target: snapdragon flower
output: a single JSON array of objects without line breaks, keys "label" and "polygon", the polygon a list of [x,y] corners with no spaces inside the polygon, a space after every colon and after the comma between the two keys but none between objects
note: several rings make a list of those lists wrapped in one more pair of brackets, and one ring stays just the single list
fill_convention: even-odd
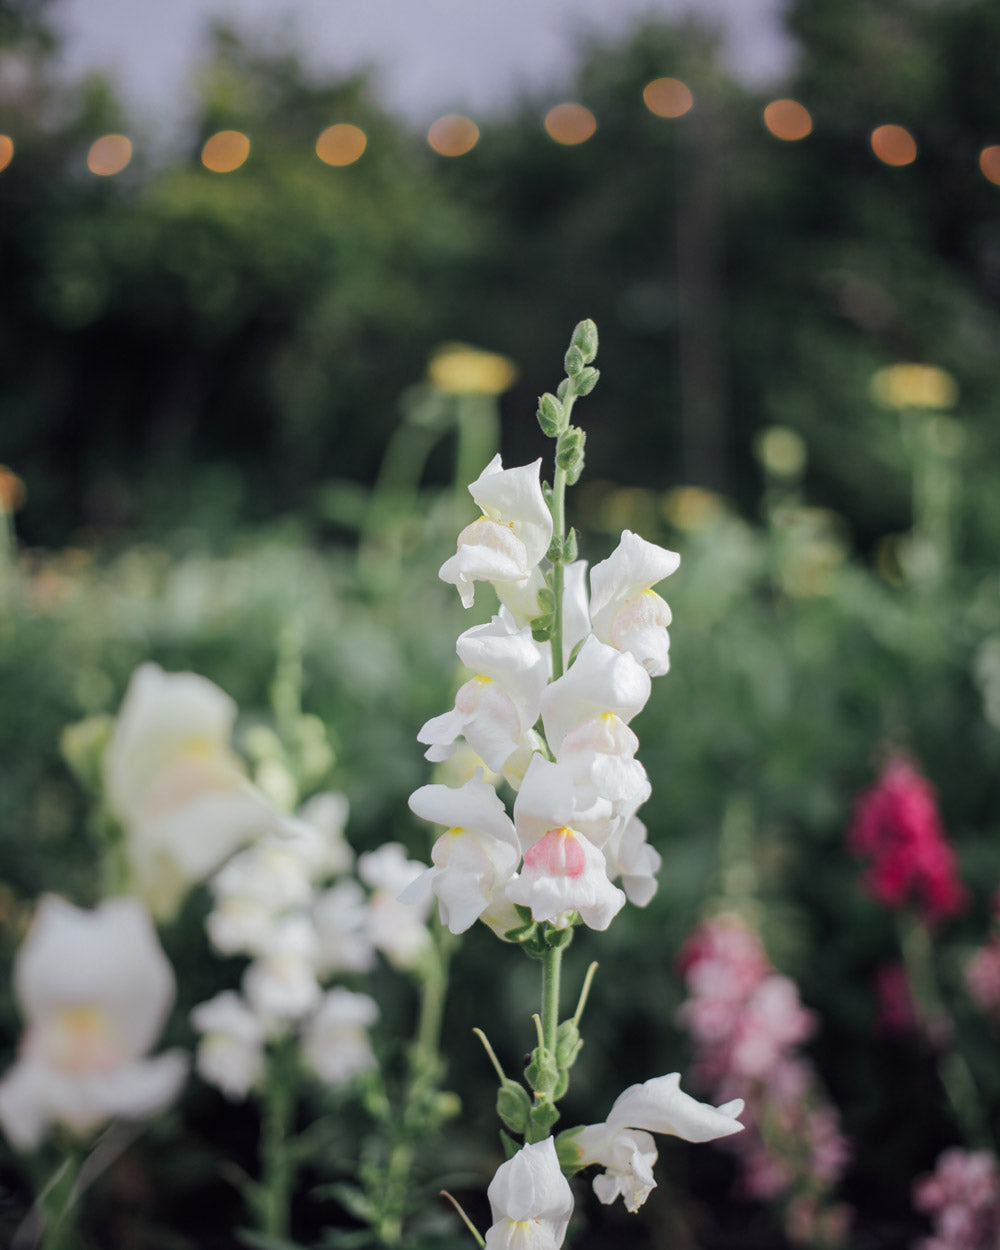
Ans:
[{"label": "snapdragon flower", "polygon": [[667,630],[671,620],[670,608],[652,587],[676,571],[681,560],[678,554],[649,542],[628,530],[624,530],[615,552],[591,569],[591,593],[590,608],[594,634],[602,641],[620,650],[631,652],[652,677],[669,672],[669,636]]},{"label": "snapdragon flower", "polygon": [[464,786],[453,789],[438,783],[421,787],[410,796],[409,806],[415,814],[430,822],[446,826],[447,832],[434,843],[431,856],[433,865],[402,894],[403,901],[411,901],[432,890],[437,898],[441,921],[455,934],[466,931],[488,907],[497,887],[511,880],[520,860],[520,848],[515,828],[494,789],[478,771]]},{"label": "snapdragon flower", "polygon": [[655,895],[657,887],[656,875],[662,863],[662,856],[648,843],[646,825],[636,816],[632,816],[603,848],[609,877],[612,881],[619,880],[629,902],[640,907],[645,907]]},{"label": "snapdragon flower", "polygon": [[621,1194],[628,1210],[636,1212],[656,1185],[651,1169],[658,1155],[651,1132],[680,1137],[690,1142],[707,1142],[739,1132],[744,1127],[737,1118],[744,1106],[742,1099],[736,1099],[717,1107],[698,1101],[680,1089],[680,1076],[677,1072],[628,1087],[615,1101],[605,1122],[570,1131],[562,1137],[577,1150],[579,1168],[597,1164],[607,1170],[593,1180],[594,1192],[603,1204],[610,1204]]},{"label": "snapdragon flower", "polygon": [[205,1081],[216,1087],[231,1101],[242,1101],[260,1078],[264,1070],[266,1032],[263,1023],[242,998],[232,990],[226,990],[195,1007],[191,1013],[192,1026],[202,1035],[196,1053],[196,1070]]},{"label": "snapdragon flower", "polygon": [[425,923],[431,906],[429,895],[410,904],[399,902],[399,896],[427,869],[424,864],[408,859],[401,843],[385,843],[376,850],[361,855],[358,860],[358,876],[373,891],[368,904],[368,933],[374,947],[383,953],[395,968],[402,970],[413,968],[427,949],[431,939]]},{"label": "snapdragon flower", "polygon": [[464,607],[469,608],[474,600],[474,582],[487,580],[493,584],[501,600],[523,624],[537,614],[537,594],[543,583],[537,567],[547,551],[552,538],[553,522],[542,492],[539,477],[540,459],[527,466],[504,469],[498,453],[468,490],[484,514],[462,530],[458,537],[456,554],[442,564],[439,574],[442,580],[456,585]]},{"label": "snapdragon flower", "polygon": [[500,1165],[487,1190],[493,1221],[485,1237],[486,1250],[558,1250],[563,1242],[574,1205],[571,1189],[561,1170],[553,1139],[549,1137],[540,1142],[525,1145],[509,1160]]},{"label": "snapdragon flower", "polygon": [[418,733],[418,741],[429,746],[425,757],[436,763],[450,757],[460,734],[493,772],[500,772],[509,758],[522,744],[538,718],[542,693],[548,677],[548,659],[533,640],[529,626],[517,629],[508,613],[500,613],[488,624],[472,628],[460,636],[455,647],[461,661],[476,674],[458,689],[452,710],[427,721]]},{"label": "snapdragon flower", "polygon": [[229,743],[238,708],[230,697],[212,682],[193,673],[165,673],[157,664],[145,663],[133,672],[104,759],[105,790],[109,807],[123,827],[131,890],[143,898],[160,919],[172,916],[191,884],[205,879],[240,846],[281,821],[247,776]]},{"label": "snapdragon flower", "polygon": [[280,1034],[287,1025],[298,1022],[318,1004],[321,992],[317,977],[318,941],[315,928],[306,914],[292,912],[275,921],[266,946],[246,969],[243,976],[243,991],[253,1011],[264,1024],[270,1036]]},{"label": "snapdragon flower", "polygon": [[522,873],[506,890],[508,900],[530,908],[534,921],[548,921],[560,928],[570,923],[576,911],[589,928],[605,930],[627,899],[624,893],[609,881],[607,863],[598,843],[605,842],[613,830],[610,804],[602,800],[583,813],[578,808],[573,775],[568,768],[537,755],[531,761],[514,806],[514,822],[524,855]]},{"label": "snapdragon flower", "polygon": [[376,1002],[368,995],[337,987],[326,992],[316,1009],[304,1026],[302,1037],[303,1056],[307,1064],[323,1083],[331,1087],[342,1087],[359,1074],[376,1067],[376,1060],[367,1031],[378,1019],[379,1012]]},{"label": "snapdragon flower", "polygon": [[52,895],[44,897],[14,963],[14,987],[26,1024],[18,1059],[0,1083],[0,1126],[18,1149],[36,1148],[50,1123],[62,1125],[78,1136],[87,1136],[110,1118],[143,1119],[166,1107],[177,1095],[188,1071],[188,1059],[179,1049],[146,1058],[163,1025],[175,996],[174,976],[145,908],[135,898],[115,898],[88,912]]}]

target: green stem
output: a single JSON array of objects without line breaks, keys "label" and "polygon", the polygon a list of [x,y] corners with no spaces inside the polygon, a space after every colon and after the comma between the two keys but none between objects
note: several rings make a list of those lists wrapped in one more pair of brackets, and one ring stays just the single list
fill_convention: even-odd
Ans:
[{"label": "green stem", "polygon": [[560,976],[561,972],[562,947],[549,948],[542,958],[542,1032],[545,1048],[554,1054],[556,1049],[559,1017]]},{"label": "green stem", "polygon": [[292,1041],[286,1040],[280,1043],[273,1058],[264,1097],[261,1131],[261,1179],[258,1218],[261,1231],[275,1237],[288,1238],[290,1225],[290,1205],[295,1168],[288,1140],[291,1130],[297,1090],[296,1055]]},{"label": "green stem", "polygon": [[42,1223],[40,1250],[70,1250],[73,1244],[77,1194],[76,1190],[81,1160],[77,1152],[72,1152],[52,1176],[37,1198],[37,1205],[40,1211]]}]

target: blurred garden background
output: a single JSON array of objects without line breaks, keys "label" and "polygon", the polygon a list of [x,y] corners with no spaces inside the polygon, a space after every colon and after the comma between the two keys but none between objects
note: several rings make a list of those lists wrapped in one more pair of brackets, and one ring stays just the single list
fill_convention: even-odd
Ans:
[{"label": "blurred garden background", "polygon": [[[673,610],[672,669],[635,725],[654,792],[642,815],[663,861],[656,898],[619,916],[595,954],[583,933],[566,958],[576,974],[599,958],[572,1109],[585,1123],[628,1082],[691,1065],[679,952],[698,923],[723,908],[744,918],[815,1018],[805,1048],[850,1145],[834,1196],[854,1213],[836,1245],[917,1246],[930,1227],[911,1190],[948,1147],[999,1149],[1000,998],[968,993],[965,968],[990,939],[1000,874],[1000,92],[1000,7],[988,0],[787,0],[782,22],[793,54],[779,76],[749,84],[724,53],[721,33],[692,16],[639,23],[614,39],[576,36],[574,69],[488,116],[442,115],[427,126],[388,108],[367,73],[322,76],[294,43],[261,42],[231,23],[206,32],[182,137],[164,145],[137,129],[112,77],[59,73],[58,0],[0,0],[0,743],[0,964],[6,970],[44,890],[90,905],[101,895],[85,791],[63,758],[64,726],[118,709],[131,672],[145,660],[206,675],[239,702],[238,744],[259,765],[263,741],[305,758],[287,694],[329,745],[298,772],[303,790],[337,789],[349,798],[348,838],[359,853],[394,839],[425,861],[431,844],[406,797],[431,777],[415,732],[454,697],[456,633],[471,623],[436,573],[474,509],[465,489],[497,450],[510,465],[543,455],[536,397],[555,386],[571,327],[586,316],[599,325],[601,382],[579,411],[588,436],[586,473],[567,504],[584,557],[603,560],[625,527],[682,554],[681,569],[662,590]],[[221,1160],[252,1170],[256,1112],[192,1081],[181,1102],[100,1179],[83,1245],[178,1250],[230,1247],[240,1215]],[[856,800],[892,755],[903,755],[931,782],[967,894],[955,914],[919,929],[937,989],[888,1002],[885,978],[913,941],[864,886],[864,867],[846,844]],[[509,1037],[529,973],[477,929],[456,948],[445,1018],[446,1088],[460,1095],[464,1113],[425,1154],[428,1185],[481,1194],[498,1158],[491,1077],[471,1028],[508,1040],[510,1068],[535,1039]],[[579,1244],[731,1250],[807,1244],[781,1205],[741,1191],[732,1155],[679,1142],[661,1150],[660,1186],[637,1217],[588,1206]],[[170,1042],[193,1045],[187,1012],[233,972],[205,954],[203,891],[161,935],[179,978]],[[294,1215],[302,1245],[357,1222],[327,1189],[340,1163],[306,1178]],[[18,1154],[0,1142],[0,1245],[13,1236],[31,1199]],[[409,1028],[413,988],[387,968],[373,975],[388,1040]],[[982,1116],[975,1128],[956,1111],[945,1058],[960,1052]],[[0,1060],[13,1061],[21,1025],[6,971],[0,984]],[[454,1227],[412,1245],[463,1245]]]}]

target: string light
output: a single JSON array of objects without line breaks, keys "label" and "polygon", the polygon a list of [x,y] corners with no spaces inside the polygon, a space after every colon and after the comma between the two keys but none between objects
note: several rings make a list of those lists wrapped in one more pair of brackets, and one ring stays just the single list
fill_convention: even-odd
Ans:
[{"label": "string light", "polygon": [[223,130],[211,135],[202,148],[201,160],[206,169],[218,173],[229,173],[243,165],[250,153],[250,142],[246,135],[241,132],[233,130]]},{"label": "string light", "polygon": [[368,142],[365,132],[358,127],[348,123],[338,123],[326,128],[317,139],[315,149],[317,156],[326,164],[337,167],[345,166],[356,162],[365,151]]},{"label": "string light", "polygon": [[808,110],[796,100],[785,98],[772,101],[766,106],[763,112],[764,124],[771,134],[782,141],[798,141],[809,135],[813,128],[812,119]]},{"label": "string light", "polygon": [[646,106],[655,115],[666,118],[676,118],[682,116],[692,108],[694,101],[690,89],[681,80],[671,77],[663,77],[650,81],[643,90],[643,99]]},{"label": "string light", "polygon": [[887,124],[875,128],[871,133],[870,142],[873,153],[882,162],[893,167],[901,167],[912,163],[917,157],[917,146],[912,134],[901,125]]},{"label": "string light", "polygon": [[585,142],[595,133],[597,125],[596,120],[592,112],[581,104],[566,101],[551,108],[544,119],[544,127],[549,136],[556,142],[565,146],[574,146]]},{"label": "string light", "polygon": [[459,114],[451,114],[440,117],[432,123],[427,133],[427,142],[440,156],[455,157],[466,155],[476,144],[480,136],[479,128],[470,118]]},{"label": "string light", "polygon": [[87,157],[87,165],[90,171],[96,175],[108,177],[118,174],[130,163],[132,155],[132,143],[124,134],[112,133],[103,136],[94,141],[90,147]]},{"label": "string light", "polygon": [[0,134],[0,170],[5,169],[10,163],[14,154],[14,144],[12,139],[7,134]]}]

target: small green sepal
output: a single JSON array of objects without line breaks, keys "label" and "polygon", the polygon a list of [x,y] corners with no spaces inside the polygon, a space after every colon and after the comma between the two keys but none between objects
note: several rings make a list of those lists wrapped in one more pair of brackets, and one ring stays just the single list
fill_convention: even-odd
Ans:
[{"label": "small green sepal", "polygon": [[548,1050],[540,1046],[532,1052],[531,1059],[525,1070],[525,1077],[537,1097],[543,1097],[551,1095],[559,1081],[560,1073],[555,1056]]},{"label": "small green sepal", "polygon": [[497,1095],[496,1110],[499,1117],[511,1132],[521,1136],[527,1131],[532,1104],[530,1096],[521,1083],[507,1077],[502,1083]]},{"label": "small green sepal", "polygon": [[519,1151],[521,1147],[507,1132],[501,1129],[499,1134],[502,1145],[504,1149],[506,1158],[509,1162]]},{"label": "small green sepal", "polygon": [[562,1022],[557,1028],[556,1053],[556,1061],[560,1069],[567,1070],[573,1066],[582,1048],[583,1043],[576,1022],[571,1018]]},{"label": "small green sepal", "polygon": [[566,1177],[570,1178],[581,1170],[582,1151],[576,1141],[576,1136],[581,1130],[581,1125],[557,1134],[555,1141],[555,1147],[561,1170]]},{"label": "small green sepal", "polygon": [[553,1102],[544,1099],[534,1105],[531,1112],[529,1129],[526,1136],[528,1141],[535,1142],[542,1140],[549,1135],[551,1129],[560,1117],[560,1112]]},{"label": "small green sepal", "polygon": [[563,405],[558,398],[550,393],[544,393],[538,400],[537,418],[543,433],[550,437],[557,437],[567,425],[567,417]]}]

